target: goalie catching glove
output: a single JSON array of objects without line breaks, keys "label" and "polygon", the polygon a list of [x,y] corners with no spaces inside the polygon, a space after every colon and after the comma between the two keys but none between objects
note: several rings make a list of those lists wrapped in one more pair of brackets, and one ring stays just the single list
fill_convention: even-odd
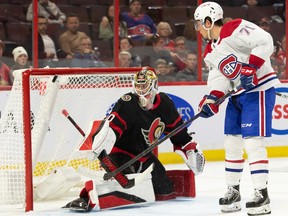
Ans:
[{"label": "goalie catching glove", "polygon": [[192,170],[195,175],[197,175],[203,172],[205,163],[205,158],[202,152],[197,143],[192,141],[193,142],[190,142],[184,146],[182,148],[178,146],[174,146],[175,150],[174,151],[180,155],[184,160],[188,167]]}]

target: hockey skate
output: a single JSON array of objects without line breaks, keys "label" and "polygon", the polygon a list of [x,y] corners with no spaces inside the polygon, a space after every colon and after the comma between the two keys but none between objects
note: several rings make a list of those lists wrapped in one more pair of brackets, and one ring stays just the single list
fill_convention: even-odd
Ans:
[{"label": "hockey skate", "polygon": [[62,208],[68,209],[72,211],[81,212],[87,212],[92,210],[92,206],[91,208],[90,205],[89,205],[87,200],[83,198],[78,198],[68,203],[64,206]]},{"label": "hockey skate", "polygon": [[229,185],[228,190],[225,194],[224,197],[220,198],[219,201],[219,205],[223,206],[222,207],[221,211],[224,213],[227,213],[239,211],[241,210],[241,206],[240,204],[241,198],[239,190],[239,185],[235,186],[230,186]]},{"label": "hockey skate", "polygon": [[259,190],[255,189],[254,196],[253,200],[246,203],[247,213],[250,216],[258,215],[262,215],[271,214],[271,210],[269,204],[270,204],[270,200],[268,195],[267,188]]}]

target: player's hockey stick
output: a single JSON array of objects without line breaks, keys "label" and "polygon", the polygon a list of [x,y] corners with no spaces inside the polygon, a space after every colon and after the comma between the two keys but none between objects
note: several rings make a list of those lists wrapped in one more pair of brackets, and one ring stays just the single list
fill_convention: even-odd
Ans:
[{"label": "player's hockey stick", "polygon": [[288,95],[285,95],[281,93],[277,92],[276,91],[276,95],[282,97],[280,98],[288,99]]},{"label": "player's hockey stick", "polygon": [[[139,183],[140,182],[148,175],[152,172],[154,164],[151,164],[143,173],[139,173],[136,177],[132,179],[128,179],[126,175],[121,171],[117,172],[114,177],[122,187],[127,189],[132,187]],[[100,162],[102,167],[104,168],[106,172],[110,172],[116,170],[117,168],[116,164],[115,164],[106,152],[104,149],[99,156],[98,158]],[[62,109],[62,113],[73,125],[81,134],[84,138],[85,137],[85,133],[84,132],[80,127],[74,120],[70,115],[66,109]]]},{"label": "player's hockey stick", "polygon": [[[170,138],[179,132],[186,127],[191,123],[200,117],[201,113],[201,111],[194,116],[185,122],[181,125],[176,128],[164,137],[148,147],[148,148],[136,156],[126,163],[121,166],[115,170],[111,172],[108,172],[104,174],[104,180],[107,180],[113,177],[118,173],[122,171],[144,156],[152,151],[158,146],[166,140]],[[243,86],[238,86],[238,87],[230,91],[226,94],[220,98],[214,103],[217,104],[221,104],[225,99],[229,97],[234,93],[241,89],[242,87]]]}]

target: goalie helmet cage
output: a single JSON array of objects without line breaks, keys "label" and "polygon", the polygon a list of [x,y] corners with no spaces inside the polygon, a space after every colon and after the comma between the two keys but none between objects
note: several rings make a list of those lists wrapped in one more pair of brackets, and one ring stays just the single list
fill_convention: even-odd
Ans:
[{"label": "goalie helmet cage", "polygon": [[52,68],[38,69],[19,70],[14,72],[14,83],[3,113],[0,119],[0,190],[0,205],[15,207],[27,211],[33,210],[33,201],[37,198],[33,192],[33,188],[58,167],[72,167],[78,172],[96,173],[94,171],[100,169],[99,162],[88,160],[85,152],[78,152],[78,147],[83,137],[69,121],[63,116],[62,112],[65,108],[84,131],[92,120],[102,120],[120,96],[127,92],[131,91],[133,74],[142,68]]}]

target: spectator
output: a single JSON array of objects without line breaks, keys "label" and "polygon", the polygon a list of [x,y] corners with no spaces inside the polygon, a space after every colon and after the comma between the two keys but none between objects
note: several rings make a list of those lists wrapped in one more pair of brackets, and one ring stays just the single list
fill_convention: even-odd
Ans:
[{"label": "spectator", "polygon": [[121,51],[119,54],[119,67],[130,67],[131,63],[131,57],[132,57],[130,53],[131,52],[125,51]]},{"label": "spectator", "polygon": [[172,82],[176,80],[175,75],[171,69],[171,65],[169,65],[165,59],[161,59],[161,58],[156,60],[154,65],[156,74],[157,74],[159,82]]},{"label": "spectator", "polygon": [[244,3],[242,6],[247,7],[262,6],[272,6],[274,2],[272,1],[274,0],[247,0],[245,5]]},{"label": "spectator", "polygon": [[71,59],[72,59],[75,52],[79,52],[80,50],[80,39],[83,37],[87,36],[86,33],[79,31],[79,19],[77,15],[76,14],[72,14],[67,16],[66,25],[67,31],[64,32],[59,38],[59,43],[62,50],[67,54],[66,58]]},{"label": "spectator", "polygon": [[[59,59],[57,58],[65,58],[66,56],[65,52],[62,51],[56,39],[52,37],[51,37],[47,34],[48,20],[48,19],[43,16],[39,16],[38,19],[38,51],[39,67],[47,67],[45,66],[54,67],[61,66],[59,63]],[[33,45],[32,38],[32,33],[26,37],[24,44],[23,42],[24,47],[27,51],[28,55],[32,60],[32,49]]]},{"label": "spectator", "polygon": [[276,65],[275,57],[278,49],[277,47],[280,42],[276,40],[272,32],[271,33],[270,20],[268,17],[262,17],[259,22],[259,27],[266,31],[270,33],[273,39],[274,47],[274,52],[271,57],[272,63],[271,61],[273,68],[275,68],[277,71],[278,69],[277,70],[275,63]]},{"label": "spectator", "polygon": [[[114,23],[114,5],[110,5],[108,8],[106,16],[103,17],[100,23],[99,28],[99,39],[107,39],[105,40],[113,39],[114,35],[114,26],[113,21]],[[127,27],[125,22],[120,20],[119,21],[119,26],[120,24],[119,31],[119,36],[122,37],[127,37],[128,33],[127,32]],[[120,18],[121,20],[121,17]]]},{"label": "spectator", "polygon": [[286,35],[282,35],[284,36],[282,37],[279,49],[276,54],[276,64],[278,67],[278,77],[281,78],[285,78],[285,74],[286,64]]},{"label": "spectator", "polygon": [[92,42],[90,37],[86,36],[85,36],[80,39],[80,50],[75,53],[73,58],[71,62],[71,67],[91,68],[96,67],[106,67],[106,66],[100,59],[100,53],[97,51],[92,49]]},{"label": "spectator", "polygon": [[[39,0],[38,3],[38,16],[42,16],[48,19],[48,23],[55,23],[64,24],[64,23],[66,19],[66,15],[63,13],[61,11],[58,6],[54,3],[48,0]],[[32,21],[33,19],[33,3],[31,3],[28,8],[27,10],[26,19],[28,21]]]},{"label": "spectator", "polygon": [[197,56],[195,53],[189,52],[186,56],[186,66],[184,70],[179,71],[176,75],[176,80],[179,81],[196,81],[198,80],[197,73]]},{"label": "spectator", "polygon": [[160,22],[157,26],[157,33],[159,36],[160,37],[164,39],[164,48],[169,51],[174,51],[175,47],[175,43],[174,42],[170,37],[172,33],[172,30],[170,24],[167,22]]},{"label": "spectator", "polygon": [[[186,46],[189,51],[192,51],[197,53],[197,33],[195,29],[194,22],[193,18],[192,20],[191,18],[186,24],[183,33],[184,38],[185,36],[186,42]],[[202,43],[203,51],[205,47],[205,43]]]},{"label": "spectator", "polygon": [[164,42],[164,39],[159,37],[160,36],[156,35],[155,36],[148,40],[146,45],[147,45],[143,51],[143,57],[141,57],[142,61],[142,65],[154,67],[155,66],[154,64],[157,59],[161,58],[166,60],[166,62],[173,64],[173,60],[169,52],[170,51],[165,50],[163,46]]},{"label": "spectator", "polygon": [[2,61],[2,57],[5,49],[5,45],[1,39],[0,42],[0,86],[7,86],[12,85],[11,80],[10,82],[10,77],[9,72],[10,74],[10,68]]},{"label": "spectator", "polygon": [[234,19],[230,17],[224,17],[223,20],[223,24],[224,24]]},{"label": "spectator", "polygon": [[176,65],[176,71],[180,71],[184,69],[186,66],[185,59],[186,61],[186,56],[188,51],[186,45],[186,38],[182,36],[178,36],[175,40],[175,50],[174,52],[170,52],[171,57],[172,56],[174,64]]},{"label": "spectator", "polygon": [[13,72],[15,70],[27,68],[31,68],[31,67],[28,61],[28,55],[26,50],[21,46],[19,46],[14,49],[13,50],[12,52],[14,59],[15,64],[11,67],[9,77],[9,79],[11,83],[12,85],[14,81]]},{"label": "spectator", "polygon": [[120,52],[122,51],[126,51],[130,53],[131,55],[131,62],[130,66],[133,67],[137,67],[141,66],[141,60],[140,56],[136,54],[133,48],[131,40],[127,37],[123,37],[125,38],[121,38],[119,44],[120,48]]},{"label": "spectator", "polygon": [[142,8],[141,1],[139,0],[130,0],[129,2],[130,12],[125,12],[121,13],[121,16],[122,20],[126,22],[128,30],[128,36],[133,39],[138,40],[144,39],[145,40],[151,38],[155,33],[156,35],[156,26],[152,19],[146,14],[142,13]]}]

